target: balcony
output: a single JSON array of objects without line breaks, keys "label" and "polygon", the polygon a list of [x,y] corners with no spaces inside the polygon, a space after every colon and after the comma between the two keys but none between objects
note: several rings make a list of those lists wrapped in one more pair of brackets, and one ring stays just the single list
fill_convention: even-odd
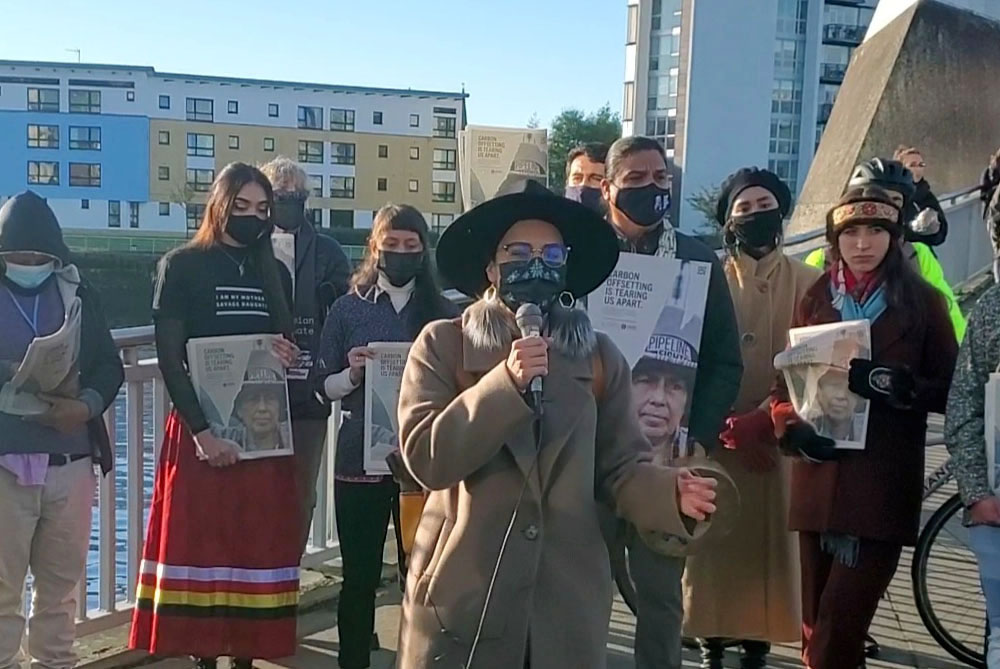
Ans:
[{"label": "balcony", "polygon": [[833,103],[824,103],[819,105],[817,121],[818,124],[826,124],[831,116],[833,108]]},{"label": "balcony", "polygon": [[867,30],[867,26],[843,24],[826,24],[824,27],[824,43],[845,46],[857,46],[861,44]]},{"label": "balcony", "polygon": [[821,72],[820,77],[821,83],[828,84],[841,84],[845,77],[848,65],[837,63],[823,63],[821,67]]}]

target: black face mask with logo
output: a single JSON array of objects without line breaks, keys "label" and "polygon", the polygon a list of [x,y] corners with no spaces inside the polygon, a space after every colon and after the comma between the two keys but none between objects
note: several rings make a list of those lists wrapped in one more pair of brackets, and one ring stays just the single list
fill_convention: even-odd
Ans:
[{"label": "black face mask with logo", "polygon": [[510,310],[514,312],[524,303],[537,304],[543,312],[547,312],[565,290],[567,266],[550,267],[540,258],[534,258],[528,261],[513,261],[499,264],[500,276],[498,290],[499,297]]},{"label": "black face mask with logo", "polygon": [[654,227],[662,221],[670,209],[671,203],[671,191],[652,183],[645,186],[630,188],[619,188],[615,200],[615,207],[625,214],[632,222],[642,227]]},{"label": "black face mask with logo", "polygon": [[413,252],[409,253],[389,251],[379,251],[377,267],[386,277],[393,286],[400,287],[404,286],[416,277],[423,265],[424,257],[423,252]]},{"label": "black face mask with logo", "polygon": [[254,215],[242,215],[230,214],[225,227],[225,232],[237,242],[245,246],[251,246],[262,237],[270,234],[273,225],[267,220],[261,219]]}]

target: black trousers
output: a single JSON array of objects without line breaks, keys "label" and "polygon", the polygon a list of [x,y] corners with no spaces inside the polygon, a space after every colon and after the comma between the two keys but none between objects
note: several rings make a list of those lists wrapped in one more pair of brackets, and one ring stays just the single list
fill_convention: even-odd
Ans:
[{"label": "black trousers", "polygon": [[398,486],[392,481],[377,483],[355,483],[336,480],[334,486],[336,519],[343,566],[343,581],[338,606],[338,623],[340,650],[338,658],[341,669],[364,669],[370,666],[370,656],[375,614],[375,595],[381,579],[384,545],[390,516],[398,517]]}]

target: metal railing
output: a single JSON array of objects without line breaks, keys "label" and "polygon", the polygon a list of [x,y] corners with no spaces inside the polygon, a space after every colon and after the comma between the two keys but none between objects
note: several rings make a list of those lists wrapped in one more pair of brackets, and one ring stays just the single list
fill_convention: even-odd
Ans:
[{"label": "metal railing", "polygon": [[864,39],[867,30],[867,26],[848,24],[831,23],[824,26],[824,41],[852,45],[859,45]]},{"label": "metal railing", "polygon": [[[86,578],[79,585],[79,596],[77,634],[81,636],[102,631],[129,621],[135,601],[135,592],[148,512],[149,496],[170,403],[156,360],[152,326],[117,329],[112,334],[125,366],[125,382],[119,397],[104,416],[115,453],[115,467],[108,475],[100,478]],[[341,411],[337,402],[330,418],[328,436],[317,486],[318,495],[310,540],[301,564],[307,568],[339,556],[332,490],[334,452]]]},{"label": "metal railing", "polygon": [[821,80],[825,83],[842,83],[846,75],[848,65],[837,63],[823,63],[821,69]]}]

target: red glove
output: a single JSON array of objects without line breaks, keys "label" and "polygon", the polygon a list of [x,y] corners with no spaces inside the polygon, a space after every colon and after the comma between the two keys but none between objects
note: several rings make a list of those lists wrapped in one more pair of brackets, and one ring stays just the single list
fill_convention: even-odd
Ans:
[{"label": "red glove", "polygon": [[784,434],[787,426],[791,424],[801,422],[800,418],[796,412],[791,402],[786,402],[772,401],[770,414],[774,428],[774,434],[779,440]]},{"label": "red glove", "polygon": [[720,438],[725,447],[736,451],[746,469],[756,473],[764,473],[774,470],[777,461],[775,429],[770,416],[766,410],[758,409],[748,413],[727,419],[727,429],[721,433]]}]

